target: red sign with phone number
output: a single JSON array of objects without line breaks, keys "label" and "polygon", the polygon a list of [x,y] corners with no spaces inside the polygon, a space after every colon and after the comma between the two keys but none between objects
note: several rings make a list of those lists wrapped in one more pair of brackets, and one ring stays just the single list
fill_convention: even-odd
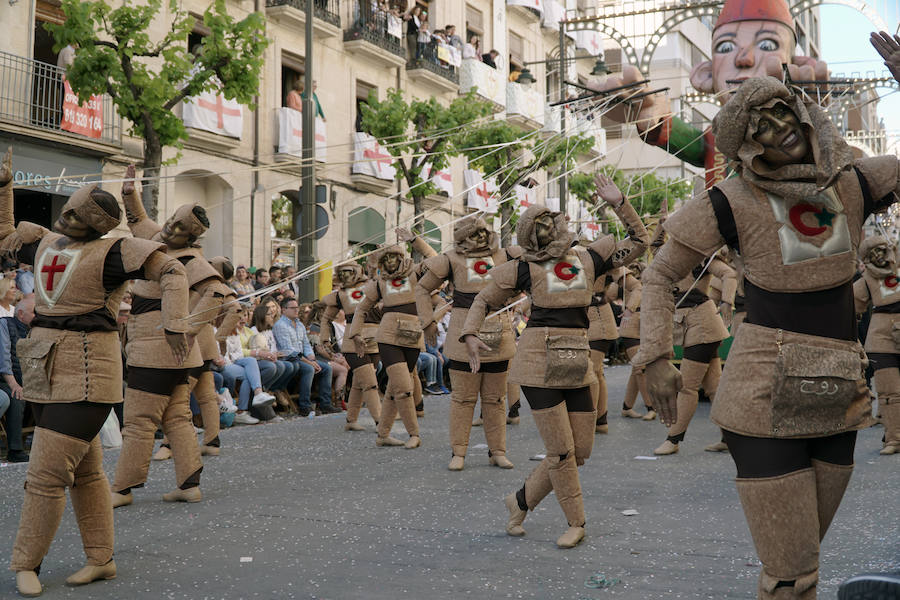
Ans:
[{"label": "red sign with phone number", "polygon": [[63,105],[63,114],[60,125],[61,129],[74,133],[98,139],[102,136],[103,128],[102,96],[96,95],[92,96],[85,104],[80,106],[78,98],[72,89],[68,81],[64,79],[64,85],[65,93]]}]

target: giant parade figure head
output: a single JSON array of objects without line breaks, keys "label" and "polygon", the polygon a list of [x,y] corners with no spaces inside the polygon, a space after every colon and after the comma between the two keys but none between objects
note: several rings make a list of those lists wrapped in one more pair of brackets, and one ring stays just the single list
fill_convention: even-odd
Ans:
[{"label": "giant parade figure head", "polygon": [[[811,57],[795,56],[796,39],[791,15],[786,0],[726,0],[713,30],[712,43],[712,59],[695,65],[690,75],[690,83],[699,92],[715,95],[718,102],[724,105],[741,80],[768,75],[782,79],[784,64],[791,79],[799,81],[824,80],[828,77],[826,64]],[[608,117],[621,122],[634,122],[643,141],[663,148],[689,163],[706,168],[706,182],[709,187],[724,178],[726,161],[716,150],[712,132],[699,130],[671,114],[670,102],[664,94],[652,94],[632,103],[626,102],[607,113]],[[645,78],[635,66],[625,65],[621,77],[611,76],[594,88],[605,90],[641,81]],[[632,93],[646,91],[647,86],[632,89]]]}]

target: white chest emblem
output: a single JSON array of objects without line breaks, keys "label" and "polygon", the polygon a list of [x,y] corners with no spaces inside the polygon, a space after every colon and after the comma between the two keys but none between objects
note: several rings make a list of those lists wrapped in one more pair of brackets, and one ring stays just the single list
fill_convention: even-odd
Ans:
[{"label": "white chest emblem", "polygon": [[895,275],[889,275],[879,281],[879,288],[882,298],[888,298],[898,294],[900,294],[900,279]]},{"label": "white chest emblem", "polygon": [[409,278],[407,276],[402,278],[398,278],[390,279],[385,281],[386,295],[392,295],[411,292],[412,290]]},{"label": "white chest emblem", "polygon": [[80,259],[81,249],[75,249],[57,250],[49,248],[41,254],[35,265],[35,271],[39,281],[36,287],[41,300],[49,307],[53,307],[69,283]]},{"label": "white chest emblem", "polygon": [[482,257],[466,257],[466,268],[467,282],[472,283],[486,283],[491,280],[491,270],[495,266],[491,256],[486,256]]},{"label": "white chest emblem", "polygon": [[554,259],[539,264],[546,271],[547,285],[548,292],[553,293],[565,292],[572,290],[587,290],[587,281],[582,262],[576,254],[571,253],[558,260]]},{"label": "white chest emblem", "polygon": [[361,302],[365,295],[363,290],[363,286],[358,286],[353,288],[349,288],[346,292],[345,295],[350,306],[356,306]]},{"label": "white chest emblem", "polygon": [[790,208],[786,206],[785,200],[771,193],[766,194],[777,221],[783,225],[779,230],[779,235],[783,264],[790,265],[806,261],[850,252],[852,248],[849,229],[842,205],[833,190],[830,188],[811,198],[794,204]]}]

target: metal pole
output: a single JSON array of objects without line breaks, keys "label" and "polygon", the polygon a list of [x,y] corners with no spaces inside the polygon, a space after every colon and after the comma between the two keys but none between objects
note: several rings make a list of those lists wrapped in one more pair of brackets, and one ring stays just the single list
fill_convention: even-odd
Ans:
[{"label": "metal pole", "polygon": [[[559,61],[558,84],[559,101],[565,100],[565,95],[564,82],[567,78],[565,68],[567,62],[565,58],[566,52],[566,37],[565,33],[566,27],[565,23],[560,23],[559,30]],[[558,181],[560,200],[560,208],[565,214],[567,211],[567,180],[566,176],[561,176]],[[566,117],[567,109],[565,104],[562,103],[560,117],[560,131],[561,139],[566,139]],[[565,162],[559,167],[560,173],[565,173],[567,169]]]},{"label": "metal pole", "polygon": [[[302,104],[303,110],[301,190],[301,227],[299,249],[298,269],[302,271],[316,263],[314,247],[315,243],[313,233],[315,226],[315,172],[313,163],[315,154],[315,107],[313,87],[313,34],[314,4],[313,0],[306,0],[305,43],[305,66],[304,81],[305,97]],[[317,276],[313,274],[299,282],[300,302],[311,302],[317,300]]]}]

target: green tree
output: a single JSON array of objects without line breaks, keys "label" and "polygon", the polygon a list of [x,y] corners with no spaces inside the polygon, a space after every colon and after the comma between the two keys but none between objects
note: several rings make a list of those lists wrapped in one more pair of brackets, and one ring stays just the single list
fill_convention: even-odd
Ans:
[{"label": "green tree", "polygon": [[[69,44],[79,47],[74,62],[65,75],[81,100],[104,92],[111,97],[120,115],[130,122],[130,134],[144,140],[144,176],[148,183],[144,188],[143,203],[150,216],[156,218],[159,187],[158,180],[164,148],[172,146],[180,149],[187,135],[183,121],[171,111],[181,101],[206,91],[220,91],[226,98],[254,108],[263,62],[263,52],[269,42],[265,37],[265,18],[257,11],[238,21],[227,13],[225,0],[216,0],[204,11],[203,24],[209,31],[193,54],[187,46],[188,36],[198,21],[174,0],[169,0],[166,11],[160,15],[164,0],[146,0],[146,4],[136,5],[126,2],[114,9],[106,1],[62,0],[62,9],[66,16],[64,24],[45,24],[46,29],[54,36],[56,51]],[[155,19],[164,15],[171,20],[171,26],[160,39],[153,41],[148,33]]]},{"label": "green tree", "polygon": [[[655,218],[667,213],[677,202],[689,199],[692,192],[690,184],[684,180],[661,178],[652,173],[641,173],[629,176],[622,171],[607,165],[598,169],[610,176],[639,214],[645,218]],[[593,175],[584,173],[574,173],[569,178],[569,188],[573,195],[581,201],[587,203],[589,210],[597,219],[602,221],[604,231],[612,231],[621,235],[624,231],[616,219],[609,216],[604,207],[593,206],[588,202],[595,190]]]},{"label": "green tree", "polygon": [[277,237],[285,239],[289,239],[293,238],[293,204],[289,198],[283,195],[279,195],[278,197],[272,200],[271,221]]},{"label": "green tree", "polygon": [[422,234],[424,226],[423,198],[437,191],[436,187],[426,179],[425,166],[431,164],[434,171],[446,169],[450,158],[459,154],[459,142],[463,137],[460,133],[466,126],[492,113],[492,103],[479,98],[473,90],[453,100],[449,105],[445,106],[432,97],[426,100],[413,99],[407,103],[400,90],[389,89],[384,100],[380,102],[374,90],[370,92],[367,103],[362,106],[362,130],[372,136],[394,157],[393,164],[398,179],[405,181],[408,187],[407,196],[413,200],[415,217],[412,230]]},{"label": "green tree", "polygon": [[[459,142],[471,167],[496,176],[500,195],[501,245],[508,245],[518,217],[514,210],[514,201],[511,193],[514,187],[524,183],[535,171],[557,168],[566,171],[574,166],[576,157],[587,152],[593,144],[593,138],[580,134],[568,137],[555,137],[545,141],[532,133],[525,132],[505,121],[494,121],[463,132]],[[498,148],[483,149],[494,146]]]}]

